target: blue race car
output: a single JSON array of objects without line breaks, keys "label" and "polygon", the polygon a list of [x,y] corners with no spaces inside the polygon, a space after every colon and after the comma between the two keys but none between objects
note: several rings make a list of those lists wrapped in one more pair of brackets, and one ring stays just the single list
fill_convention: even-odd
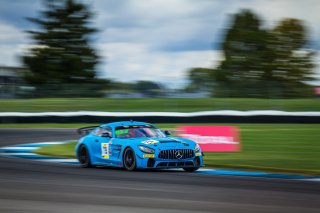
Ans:
[{"label": "blue race car", "polygon": [[199,146],[196,142],[183,138],[171,137],[169,131],[162,131],[151,124],[142,122],[128,121],[104,124],[96,127],[86,127],[79,129],[80,133],[85,132],[88,134],[80,139],[76,147],[76,152],[77,158],[83,167],[89,167],[101,165],[108,166],[123,167],[130,171],[137,169],[154,168],[164,169],[169,168],[182,168],[186,171],[194,171],[200,168],[203,164],[203,155]]}]

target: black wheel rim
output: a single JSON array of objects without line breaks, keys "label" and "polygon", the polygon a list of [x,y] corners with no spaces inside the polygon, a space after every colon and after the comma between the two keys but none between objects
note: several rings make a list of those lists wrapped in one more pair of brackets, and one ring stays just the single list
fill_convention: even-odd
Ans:
[{"label": "black wheel rim", "polygon": [[134,165],[134,159],[133,152],[131,150],[127,150],[125,154],[124,163],[125,161],[125,167],[129,169],[131,169]]},{"label": "black wheel rim", "polygon": [[81,164],[86,164],[88,159],[88,156],[87,151],[85,147],[81,147],[79,155],[79,160]]}]

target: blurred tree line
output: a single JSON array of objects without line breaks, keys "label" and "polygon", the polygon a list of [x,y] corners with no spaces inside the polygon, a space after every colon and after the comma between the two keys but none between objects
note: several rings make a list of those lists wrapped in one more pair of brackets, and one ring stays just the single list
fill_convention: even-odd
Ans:
[{"label": "blurred tree line", "polygon": [[163,95],[163,91],[167,89],[164,86],[159,83],[151,81],[147,81],[141,80],[142,81],[130,82],[124,83],[126,82],[111,81],[110,90],[111,91],[116,93],[118,91],[124,91],[130,93],[138,93],[142,95],[144,96],[142,97],[160,97]]},{"label": "blurred tree line", "polygon": [[132,93],[139,93],[145,97],[156,97],[160,96],[163,89],[163,85],[150,81],[139,81],[131,83],[127,83],[101,79],[97,78],[95,67],[99,61],[99,57],[91,44],[92,34],[96,33],[98,30],[92,27],[90,22],[93,17],[93,14],[86,5],[76,0],[44,0],[46,10],[43,10],[39,18],[29,18],[27,19],[39,26],[39,30],[29,32],[35,43],[33,47],[28,54],[23,57],[23,61],[29,71],[25,73],[24,79],[26,83],[35,89],[32,94],[26,93],[31,97],[97,97],[107,95],[106,90],[113,91],[122,91]]},{"label": "blurred tree line", "polygon": [[207,90],[211,90],[214,97],[244,97],[267,98],[279,98],[304,97],[312,95],[312,89],[303,82],[311,79],[313,68],[312,57],[314,53],[306,48],[308,43],[306,29],[302,21],[288,18],[281,21],[272,29],[263,29],[261,25],[261,21],[256,14],[248,10],[243,10],[233,16],[230,28],[227,29],[221,45],[221,48],[224,54],[224,58],[216,68],[194,68],[189,71],[190,84],[186,89],[190,91]]},{"label": "blurred tree line", "polygon": [[34,87],[33,97],[57,97],[102,96],[101,90],[109,86],[109,80],[98,79],[95,71],[95,67],[99,60],[97,53],[91,44],[91,35],[98,31],[90,25],[90,21],[93,15],[87,6],[74,0],[45,0],[45,10],[41,12],[40,18],[27,18],[38,26],[38,30],[30,31],[29,32],[35,43],[29,53],[23,57],[23,62],[29,70],[24,77],[25,81],[30,85]]},{"label": "blurred tree line", "polygon": [[[312,58],[313,52],[307,49],[307,32],[302,21],[295,19],[285,19],[281,21],[272,29],[264,29],[258,16],[249,10],[244,10],[234,16],[221,44],[221,49],[224,54],[224,58],[216,68],[194,68],[189,71],[190,84],[185,90],[190,91],[211,91],[214,97],[242,97],[273,98],[304,97],[312,94],[311,89],[303,82],[310,79],[313,67]],[[41,12],[39,18],[29,18],[29,20],[38,26],[37,30],[28,31],[34,42],[33,48],[22,59],[29,71],[25,74],[24,79],[26,83],[34,88],[32,97],[88,97],[104,95],[105,90],[130,87],[130,90],[142,93],[149,98],[161,94],[161,85],[148,81],[141,81],[131,84],[123,84],[97,78],[96,66],[99,61],[99,56],[91,43],[92,37],[98,30],[91,26],[91,21],[93,14],[88,6],[76,0],[45,0],[45,10]]]}]

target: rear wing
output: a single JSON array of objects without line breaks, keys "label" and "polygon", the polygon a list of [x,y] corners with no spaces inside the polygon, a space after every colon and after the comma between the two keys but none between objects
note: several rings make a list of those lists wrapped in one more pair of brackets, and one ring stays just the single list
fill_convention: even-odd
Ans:
[{"label": "rear wing", "polygon": [[81,135],[85,134],[85,135],[89,134],[92,130],[98,127],[99,126],[87,126],[89,127],[84,127],[77,129],[77,133]]}]

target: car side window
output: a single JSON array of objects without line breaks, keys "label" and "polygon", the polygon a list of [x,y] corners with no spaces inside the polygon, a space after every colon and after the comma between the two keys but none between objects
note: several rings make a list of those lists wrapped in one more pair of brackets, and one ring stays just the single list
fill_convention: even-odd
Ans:
[{"label": "car side window", "polygon": [[102,134],[108,133],[111,138],[112,136],[112,129],[109,127],[103,127],[102,130]]},{"label": "car side window", "polygon": [[112,129],[109,127],[100,127],[96,128],[93,132],[94,135],[99,136],[101,137],[103,134],[108,133],[111,137],[112,135]]}]

